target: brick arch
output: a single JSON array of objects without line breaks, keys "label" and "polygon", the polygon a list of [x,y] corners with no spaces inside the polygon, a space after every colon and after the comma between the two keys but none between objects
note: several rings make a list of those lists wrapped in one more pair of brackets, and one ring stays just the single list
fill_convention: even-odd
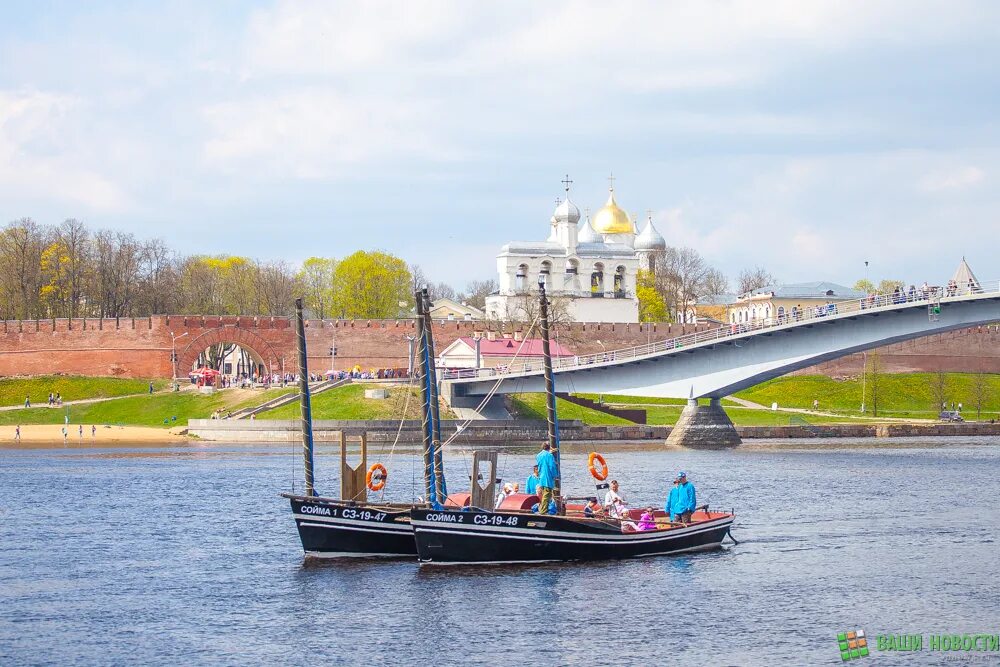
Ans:
[{"label": "brick arch", "polygon": [[270,343],[249,329],[233,326],[225,326],[207,331],[193,338],[185,348],[179,352],[177,366],[178,372],[185,376],[197,361],[199,355],[210,346],[221,343],[233,343],[248,351],[263,363],[268,372],[275,372],[279,365],[279,357]]}]

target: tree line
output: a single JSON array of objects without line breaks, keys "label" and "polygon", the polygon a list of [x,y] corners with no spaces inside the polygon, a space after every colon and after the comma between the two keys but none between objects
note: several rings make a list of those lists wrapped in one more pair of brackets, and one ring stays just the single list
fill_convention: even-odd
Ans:
[{"label": "tree line", "polygon": [[[719,270],[713,267],[694,249],[669,247],[653,254],[652,270],[641,269],[638,274],[636,295],[639,302],[640,320],[646,322],[690,322],[696,314],[696,305],[700,302],[729,292],[730,286],[728,278]],[[761,266],[742,270],[736,278],[736,294],[743,294],[777,283],[777,279]]]},{"label": "tree line", "polygon": [[92,230],[75,218],[58,225],[44,225],[23,217],[0,228],[0,319],[16,319],[141,317],[157,314],[194,314],[248,316],[291,316],[295,296],[302,295],[312,318],[390,318],[408,315],[416,285],[428,285],[433,298],[446,297],[484,307],[486,295],[496,289],[496,281],[472,281],[463,295],[445,283],[430,283],[420,268],[382,251],[358,251],[341,259],[311,257],[298,266],[282,261],[265,261],[238,255],[181,255],[160,239],[139,239],[132,233],[104,229]]}]

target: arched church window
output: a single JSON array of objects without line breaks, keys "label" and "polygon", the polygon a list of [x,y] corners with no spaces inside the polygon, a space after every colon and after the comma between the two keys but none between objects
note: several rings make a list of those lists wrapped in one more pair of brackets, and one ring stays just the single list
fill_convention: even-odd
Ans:
[{"label": "arched church window", "polygon": [[603,297],[604,291],[604,265],[598,262],[594,264],[594,269],[591,276],[591,295],[597,297]]},{"label": "arched church window", "polygon": [[547,260],[542,262],[540,269],[539,276],[543,280],[548,290],[551,286],[550,278],[551,270],[551,263]]},{"label": "arched church window", "polygon": [[569,274],[576,275],[578,272],[578,261],[574,259],[568,259],[566,267],[566,273]]},{"label": "arched church window", "polygon": [[520,264],[518,268],[515,277],[515,289],[518,291],[522,291],[526,289],[527,284],[528,266],[525,264]]},{"label": "arched church window", "polygon": [[625,294],[625,267],[620,265],[616,269],[614,277],[614,290],[616,298],[623,298]]}]

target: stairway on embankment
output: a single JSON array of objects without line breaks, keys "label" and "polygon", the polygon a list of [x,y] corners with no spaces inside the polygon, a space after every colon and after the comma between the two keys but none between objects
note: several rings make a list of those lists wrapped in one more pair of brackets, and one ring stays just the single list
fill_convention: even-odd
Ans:
[{"label": "stairway on embankment", "polygon": [[647,424],[647,415],[646,410],[634,408],[617,408],[608,406],[596,401],[566,393],[557,393],[558,398],[582,407],[627,420],[637,424]]},{"label": "stairway on embankment", "polygon": [[[281,406],[298,400],[299,396],[297,390],[290,393],[270,400],[258,405],[242,409],[229,415],[228,419],[236,420],[239,419],[248,419],[252,416]],[[317,383],[310,387],[310,394],[313,396],[335,388],[352,383],[351,377],[342,379],[328,380]]]}]

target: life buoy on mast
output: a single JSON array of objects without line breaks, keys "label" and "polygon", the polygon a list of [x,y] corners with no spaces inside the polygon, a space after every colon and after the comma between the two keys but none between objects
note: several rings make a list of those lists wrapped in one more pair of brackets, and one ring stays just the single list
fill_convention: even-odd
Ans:
[{"label": "life buoy on mast", "polygon": [[596,452],[591,452],[588,458],[588,467],[591,475],[598,481],[603,481],[607,479],[609,472],[608,466],[602,455]]},{"label": "life buoy on mast", "polygon": [[387,478],[387,472],[385,467],[380,463],[376,463],[371,465],[366,475],[366,484],[369,490],[374,492],[382,490],[385,486]]}]

